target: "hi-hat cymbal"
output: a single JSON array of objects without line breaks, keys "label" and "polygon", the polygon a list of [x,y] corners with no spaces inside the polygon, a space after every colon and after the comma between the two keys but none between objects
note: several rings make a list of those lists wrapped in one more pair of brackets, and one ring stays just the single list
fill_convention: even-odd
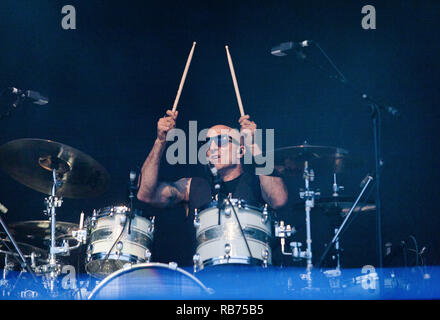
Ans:
[{"label": "hi-hat cymbal", "polygon": [[313,169],[317,173],[340,173],[346,169],[360,165],[360,161],[356,161],[350,156],[348,151],[344,149],[335,147],[304,144],[305,145],[294,146],[290,146],[276,149],[270,153],[274,156],[275,168],[281,175],[290,176],[296,176],[301,175],[304,171],[305,163],[307,160],[309,169]]},{"label": "hi-hat cymbal", "polygon": [[[40,241],[50,241],[51,233],[51,222],[48,220],[42,220],[38,221],[28,221],[13,223],[8,225],[12,235],[21,241],[26,241],[26,242],[35,240]],[[55,240],[73,240],[72,230],[78,230],[79,226],[76,224],[68,222],[57,221],[55,229]]]},{"label": "hi-hat cymbal", "polygon": [[32,189],[50,195],[53,183],[53,169],[55,169],[58,179],[63,183],[57,190],[56,196],[69,198],[89,198],[97,196],[103,193],[108,187],[110,178],[105,168],[92,158],[84,153],[69,146],[49,140],[35,139],[19,139],[8,142],[0,147],[0,167],[14,179]]}]

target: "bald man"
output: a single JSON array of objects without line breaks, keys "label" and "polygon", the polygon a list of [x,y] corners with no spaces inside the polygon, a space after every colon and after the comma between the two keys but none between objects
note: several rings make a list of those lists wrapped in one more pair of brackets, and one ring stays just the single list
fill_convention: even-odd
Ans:
[{"label": "bald man", "polygon": [[[260,148],[252,143],[257,124],[249,120],[249,114],[239,118],[240,130],[244,139],[244,146],[239,132],[229,127],[222,125],[217,125],[209,129],[207,134],[208,148],[205,157],[216,167],[221,183],[221,193],[226,195],[231,194],[233,198],[242,199],[255,205],[267,203],[271,208],[276,209],[285,205],[287,201],[287,190],[281,178],[277,177],[250,174],[244,171],[241,161],[248,149],[254,157],[262,153]],[[180,202],[188,202],[191,212],[196,208],[201,208],[212,200],[213,192],[211,178],[183,178],[171,183],[158,181],[158,176],[160,161],[166,146],[166,134],[175,127],[179,111],[168,110],[165,117],[159,119],[157,126],[157,137],[153,147],[143,165],[137,198],[142,201],[157,207],[166,207],[174,205]]]}]

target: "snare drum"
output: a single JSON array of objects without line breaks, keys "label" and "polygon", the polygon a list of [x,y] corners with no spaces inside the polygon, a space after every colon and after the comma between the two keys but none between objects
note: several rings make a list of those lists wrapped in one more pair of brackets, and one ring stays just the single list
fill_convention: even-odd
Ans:
[{"label": "snare drum", "polygon": [[[199,212],[195,211],[194,225],[196,229],[196,234],[198,247],[193,258],[195,271],[202,270],[205,266],[228,264],[237,264],[266,266],[272,263],[272,254],[270,244],[272,237],[271,219],[267,206],[262,207],[258,207],[247,204],[244,200],[230,199],[231,205],[227,199],[220,208],[220,225],[219,222],[219,211],[216,201],[211,202],[207,208]],[[246,238],[248,246],[247,246],[240,229],[234,210],[235,210]]]},{"label": "snare drum", "polygon": [[151,254],[150,249],[152,245],[154,229],[154,218],[150,220],[140,216],[134,216],[131,221],[131,227],[128,218],[130,208],[123,206],[112,206],[100,209],[94,213],[89,223],[89,244],[87,249],[86,268],[87,273],[98,278],[103,278],[112,273],[122,268],[127,264],[135,264],[150,261]]}]

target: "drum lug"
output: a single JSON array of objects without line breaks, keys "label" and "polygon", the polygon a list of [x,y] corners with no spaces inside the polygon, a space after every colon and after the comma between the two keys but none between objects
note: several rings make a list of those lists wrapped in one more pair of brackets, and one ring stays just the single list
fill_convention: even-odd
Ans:
[{"label": "drum lug", "polygon": [[116,251],[115,253],[117,257],[118,260],[120,256],[123,248],[123,243],[122,241],[118,241],[118,243],[116,245]]},{"label": "drum lug", "polygon": [[120,224],[123,225],[126,223],[127,217],[126,215],[121,215],[119,218]]},{"label": "drum lug", "polygon": [[145,254],[146,262],[148,262],[149,264],[152,255],[149,249],[146,249]]},{"label": "drum lug", "polygon": [[231,245],[228,243],[225,244],[225,248],[224,252],[225,252],[224,258],[228,260],[229,260],[230,256],[231,249]]},{"label": "drum lug", "polygon": [[177,270],[178,266],[179,265],[175,262],[169,262],[168,267],[169,265],[169,268],[173,270]]},{"label": "drum lug", "polygon": [[197,253],[194,255],[193,256],[194,272],[195,273],[199,271],[200,257],[201,256]]},{"label": "drum lug", "polygon": [[153,216],[151,220],[151,225],[149,229],[149,232],[152,233],[154,232],[155,226],[155,216]]},{"label": "drum lug", "polygon": [[267,249],[263,249],[262,251],[263,265],[264,268],[267,268],[268,264],[269,251]]},{"label": "drum lug", "polygon": [[262,214],[263,216],[262,221],[265,225],[267,223],[269,215],[268,217],[268,205],[266,204],[265,203]]},{"label": "drum lug", "polygon": [[198,210],[196,209],[194,209],[194,222],[193,220],[194,226],[196,229],[200,227],[200,220],[198,216]]},{"label": "drum lug", "polygon": [[93,246],[94,245],[90,244],[87,249],[87,262],[90,262],[93,250]]}]

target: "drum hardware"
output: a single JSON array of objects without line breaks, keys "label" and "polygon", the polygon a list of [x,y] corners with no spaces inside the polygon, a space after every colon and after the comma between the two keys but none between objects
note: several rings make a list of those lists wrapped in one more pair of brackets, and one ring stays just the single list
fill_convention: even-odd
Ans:
[{"label": "drum hardware", "polygon": [[134,192],[138,189],[135,183],[137,174],[135,170],[131,170],[129,176],[130,183],[129,188],[129,197],[128,195],[130,206],[130,212],[128,216],[129,221],[128,230],[128,234],[132,233],[131,232],[131,223],[133,218],[134,212],[134,204],[133,202],[135,197]]},{"label": "drum hardware", "polygon": [[279,222],[275,222],[275,237],[278,237],[282,239],[280,239],[281,245],[281,251],[283,255],[294,256],[292,255],[294,254],[285,252],[285,239],[296,233],[295,227],[291,227],[290,225],[285,226],[284,220]]},{"label": "drum hardware", "polygon": [[72,236],[77,240],[79,244],[86,244],[87,238],[87,228],[84,227],[84,212],[81,212],[80,217],[80,221],[78,230],[73,230],[72,232]]},{"label": "drum hardware", "polygon": [[[343,251],[340,247],[339,238],[337,238],[334,247],[335,245],[335,256],[331,257],[334,259],[332,260],[336,260],[336,270],[340,270],[341,266],[341,252]],[[336,236],[337,233],[338,234],[339,229],[337,228],[336,227],[334,231]]]},{"label": "drum hardware", "polygon": [[301,252],[298,257],[299,258],[303,258],[307,260],[307,267],[306,267],[308,287],[311,288],[312,284],[311,271],[313,267],[312,260],[312,246],[311,227],[310,214],[311,210],[314,206],[315,196],[320,196],[320,192],[315,192],[310,189],[310,183],[314,181],[314,177],[315,177],[313,169],[309,170],[308,161],[305,161],[304,166],[304,171],[303,178],[305,182],[305,190],[300,192],[300,198],[305,200],[306,226],[306,239],[307,247],[306,251],[303,255],[303,257],[301,257]]},{"label": "drum hardware", "polygon": [[333,197],[337,197],[339,196],[339,192],[344,190],[344,186],[341,186],[337,184],[336,177],[336,173],[334,173],[334,182],[332,187],[333,191],[332,197],[333,195]]},{"label": "drum hardware", "polygon": [[194,210],[194,217],[193,224],[196,229],[198,229],[200,226],[200,220],[198,216],[198,210],[196,207]]},{"label": "drum hardware", "polygon": [[335,235],[331,241],[327,245],[325,250],[321,257],[317,266],[318,266],[319,269],[321,267],[324,260],[330,249],[338,242],[339,238],[340,235],[343,229],[351,215],[361,198],[368,186],[373,179],[370,175],[367,175],[366,179],[367,179],[360,193],[349,212],[346,216],[340,227],[337,230]]}]

